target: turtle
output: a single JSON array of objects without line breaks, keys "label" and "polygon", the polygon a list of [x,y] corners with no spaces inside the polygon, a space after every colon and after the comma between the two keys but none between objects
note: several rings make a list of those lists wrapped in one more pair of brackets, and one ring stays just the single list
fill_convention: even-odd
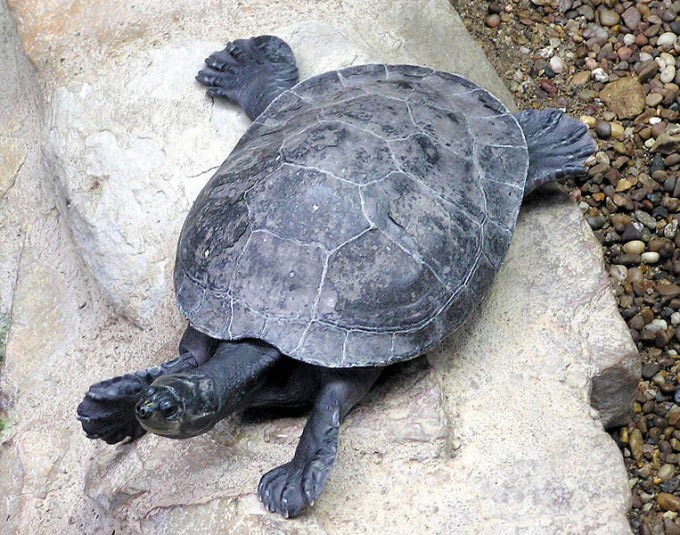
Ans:
[{"label": "turtle", "polygon": [[291,519],[313,506],[324,487],[337,454],[340,424],[388,366],[423,355],[460,327],[482,301],[509,248],[522,200],[542,184],[585,173],[584,161],[596,149],[585,125],[557,110],[511,112],[491,93],[461,76],[418,65],[384,64],[353,65],[299,81],[295,57],[289,45],[274,35],[235,40],[208,57],[197,77],[210,98],[222,98],[241,107],[253,122],[195,200],[181,230],[173,273],[178,308],[188,321],[176,359],[92,385],[76,411],[87,437],[112,444],[138,439],[147,432],[181,440],[207,432],[224,417],[246,408],[313,407],[291,461],[263,474],[256,491],[267,509]]}]

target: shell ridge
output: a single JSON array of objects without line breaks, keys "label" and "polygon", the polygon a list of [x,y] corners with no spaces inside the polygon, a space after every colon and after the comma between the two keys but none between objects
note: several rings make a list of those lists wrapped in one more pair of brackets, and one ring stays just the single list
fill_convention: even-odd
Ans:
[{"label": "shell ridge", "polygon": [[332,178],[345,183],[355,186],[360,186],[363,185],[340,177],[328,171],[318,168],[314,166],[300,164],[289,162],[284,162],[283,166],[284,165],[295,167],[300,169],[309,170],[324,174]]},{"label": "shell ridge", "polygon": [[259,229],[252,230],[251,234],[260,233],[270,235],[278,239],[283,241],[287,241],[293,243],[302,247],[316,247],[321,249],[328,254],[328,250],[325,245],[315,241],[306,242],[293,238],[286,237],[278,234],[266,228],[257,228]]},{"label": "shell ridge", "polygon": [[325,118],[319,117],[317,122],[328,123],[338,123],[350,128],[362,131],[386,143],[393,141],[403,141],[408,139],[414,134],[411,134],[408,136],[400,138],[394,138],[386,139],[363,127],[349,123],[341,119],[331,118]]}]

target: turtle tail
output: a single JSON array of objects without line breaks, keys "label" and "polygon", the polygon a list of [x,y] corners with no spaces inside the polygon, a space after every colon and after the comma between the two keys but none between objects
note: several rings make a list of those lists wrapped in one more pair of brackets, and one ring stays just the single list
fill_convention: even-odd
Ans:
[{"label": "turtle tail", "polygon": [[585,159],[596,151],[596,145],[589,134],[587,126],[575,119],[569,117],[560,111],[555,109],[546,110],[527,110],[513,114],[525,134],[529,156],[529,166],[524,191],[524,198],[540,186],[549,182],[583,174],[588,170],[583,165]]}]

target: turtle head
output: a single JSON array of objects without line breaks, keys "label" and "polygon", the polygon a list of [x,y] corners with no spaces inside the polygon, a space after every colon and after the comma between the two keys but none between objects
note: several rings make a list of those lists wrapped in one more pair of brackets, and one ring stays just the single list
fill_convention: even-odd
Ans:
[{"label": "turtle head", "polygon": [[211,429],[219,420],[219,402],[214,383],[210,377],[202,374],[174,374],[160,377],[144,390],[142,396],[135,409],[136,417],[142,427],[146,430],[165,437],[182,439],[199,435]]}]

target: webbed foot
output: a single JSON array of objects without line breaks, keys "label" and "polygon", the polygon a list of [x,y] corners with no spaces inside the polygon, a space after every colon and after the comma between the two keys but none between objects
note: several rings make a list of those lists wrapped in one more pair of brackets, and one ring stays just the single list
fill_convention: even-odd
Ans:
[{"label": "webbed foot", "polygon": [[261,479],[258,488],[259,498],[270,512],[276,512],[287,518],[293,518],[299,516],[307,507],[312,506],[320,494],[329,475],[337,452],[337,439],[332,443],[316,452],[313,457],[299,461],[295,459],[266,473]]},{"label": "webbed foot", "polygon": [[77,417],[89,439],[101,439],[111,445],[127,439],[134,440],[144,435],[146,431],[140,426],[135,416],[134,408],[144,389],[151,382],[139,374],[127,374],[92,385],[88,390],[83,401],[79,405],[77,409]]},{"label": "webbed foot", "polygon": [[208,86],[207,95],[211,97],[222,97],[242,107],[251,119],[255,119],[277,95],[297,84],[298,74],[294,56],[289,46],[282,40],[274,36],[261,36],[248,39],[239,39],[229,43],[224,50],[213,53],[205,61],[207,67],[200,71],[196,78],[201,83]]}]

